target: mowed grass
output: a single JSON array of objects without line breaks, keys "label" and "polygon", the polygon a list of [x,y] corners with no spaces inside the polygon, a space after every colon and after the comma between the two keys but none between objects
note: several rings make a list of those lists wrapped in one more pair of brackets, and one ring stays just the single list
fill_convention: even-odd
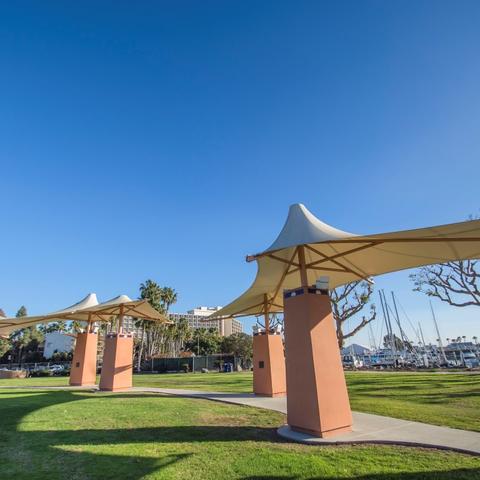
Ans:
[{"label": "mowed grass", "polygon": [[466,374],[404,373],[376,373],[348,372],[346,376],[349,390],[352,409],[358,411],[372,413],[410,420],[468,430],[480,431],[480,375]]},{"label": "mowed grass", "polygon": [[[418,373],[380,373],[347,372],[346,377],[349,390],[352,409],[359,411],[463,429],[480,431],[480,375],[462,374]],[[224,374],[213,373],[203,374],[152,374],[134,375],[134,385],[141,387],[175,388],[239,393],[252,391],[252,372]],[[29,385],[48,386],[61,386],[69,384],[66,377],[50,378],[0,380],[0,385],[10,385],[25,386]]]},{"label": "mowed grass", "polygon": [[[346,372],[347,381],[351,404],[353,410],[469,430],[480,431],[480,375],[464,374],[410,373],[382,373]],[[146,386],[166,388],[179,388],[225,392],[252,392],[252,376],[251,372],[227,374],[191,374],[141,375],[135,376],[135,386]]]},{"label": "mowed grass", "polygon": [[323,479],[424,480],[480,479],[480,458],[451,452],[387,446],[312,447],[283,442],[275,434],[276,427],[284,422],[284,416],[278,413],[247,407],[230,405],[207,401],[138,393],[111,394],[67,391],[11,390],[0,390],[0,478],[21,480],[92,479],[243,479]]},{"label": "mowed grass", "polygon": [[134,385],[138,387],[154,387],[163,388],[201,390],[217,392],[246,393],[253,392],[253,372],[217,373],[212,372],[205,374],[200,373],[163,374],[143,374],[134,376]]}]

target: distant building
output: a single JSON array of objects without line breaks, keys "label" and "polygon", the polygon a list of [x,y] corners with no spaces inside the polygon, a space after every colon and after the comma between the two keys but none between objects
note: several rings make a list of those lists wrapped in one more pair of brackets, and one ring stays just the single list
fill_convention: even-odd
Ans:
[{"label": "distant building", "polygon": [[43,356],[47,359],[51,358],[55,352],[60,353],[68,353],[72,351],[74,346],[75,339],[72,335],[68,335],[64,333],[58,332],[52,332],[45,335],[44,349]]},{"label": "distant building", "polygon": [[169,318],[173,321],[178,322],[181,318],[185,318],[192,329],[204,328],[208,329],[213,328],[217,330],[220,336],[229,336],[235,333],[241,333],[243,330],[243,326],[241,322],[233,318],[209,320],[205,318],[207,317],[223,308],[219,306],[213,307],[201,306],[188,311],[185,313],[173,313],[169,314]]},{"label": "distant building", "polygon": [[142,333],[142,328],[137,326],[136,323],[138,321],[131,317],[127,316],[123,318],[123,328],[125,332],[132,333],[137,337],[141,337]]},{"label": "distant building", "polygon": [[0,318],[6,318],[6,315],[4,311],[2,311],[4,310],[0,308]]},{"label": "distant building", "polygon": [[473,351],[477,350],[477,345],[472,342],[468,342],[464,341],[466,342],[453,342],[448,344],[445,348],[445,350],[456,351]]},{"label": "distant building", "polygon": [[371,353],[371,349],[363,345],[354,343],[348,346],[347,346],[342,349],[342,355],[355,355],[360,356],[367,355]]},{"label": "distant building", "polygon": [[235,319],[230,317],[231,318],[224,319],[219,322],[221,322],[220,327],[221,328],[220,335],[226,337],[230,336],[230,335],[243,332],[243,326],[241,322]]},{"label": "distant building", "polygon": [[[190,328],[193,329],[203,328],[208,329],[212,328],[218,331],[220,336],[229,336],[235,333],[239,333],[243,332],[243,326],[241,322],[233,318],[209,320],[206,318],[213,313],[219,311],[222,307],[219,306],[213,307],[200,306],[184,313],[170,313],[168,316],[171,321],[176,322],[183,318],[187,320]],[[132,333],[139,338],[142,334],[142,328],[135,325],[136,321],[131,317],[125,316],[123,323],[123,327],[125,331]]]}]

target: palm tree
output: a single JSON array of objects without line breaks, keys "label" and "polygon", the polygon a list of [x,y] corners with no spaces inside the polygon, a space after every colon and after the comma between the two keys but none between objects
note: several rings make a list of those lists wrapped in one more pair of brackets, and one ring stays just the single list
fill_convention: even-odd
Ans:
[{"label": "palm tree", "polygon": [[192,335],[192,331],[190,327],[186,318],[180,318],[174,326],[174,342],[175,346],[174,351],[174,356],[178,356],[181,349],[183,349],[185,342],[189,341]]},{"label": "palm tree", "polygon": [[178,296],[175,290],[169,287],[165,287],[161,289],[161,299],[163,306],[165,315],[166,314],[168,314],[169,309],[171,305],[177,302],[177,300]]},{"label": "palm tree", "polygon": [[[162,288],[157,283],[149,279],[140,285],[140,299],[148,300],[151,306],[161,313],[164,313],[162,302]],[[137,361],[137,370],[140,371],[142,359],[144,355],[146,339],[146,330],[150,323],[144,320],[136,320],[136,326],[142,328],[142,334],[139,347]]]},{"label": "palm tree", "polygon": [[146,299],[154,309],[155,308],[159,312],[163,313],[162,301],[163,301],[162,297],[163,289],[154,281],[150,279],[140,285],[140,299]]}]

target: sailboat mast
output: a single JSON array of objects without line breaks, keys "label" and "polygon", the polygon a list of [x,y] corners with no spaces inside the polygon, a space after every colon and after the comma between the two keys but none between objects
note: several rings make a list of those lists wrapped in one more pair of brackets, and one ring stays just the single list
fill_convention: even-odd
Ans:
[{"label": "sailboat mast", "polygon": [[401,338],[404,343],[406,348],[409,344],[407,336],[402,327],[397,307],[395,296],[393,291],[391,291],[391,294],[394,307],[395,318],[400,331]]},{"label": "sailboat mast", "polygon": [[424,348],[426,347],[426,345],[424,337],[422,328],[420,322],[418,322],[419,330],[420,335],[422,343]]},{"label": "sailboat mast", "polygon": [[431,300],[430,302],[430,306],[434,323],[436,329],[436,333],[437,333],[440,350],[442,354],[445,363],[448,363],[447,360],[442,341],[439,329],[434,311],[433,306]]},{"label": "sailboat mast", "polygon": [[367,325],[369,325],[369,327],[370,340],[371,348],[372,346],[375,351],[377,348],[377,346],[376,341],[371,323],[371,322]]},{"label": "sailboat mast", "polygon": [[390,344],[394,361],[394,365],[396,362],[396,349],[395,340],[388,311],[388,306],[386,300],[385,294],[382,289],[380,292],[381,303],[384,316],[387,329],[387,335],[390,341]]}]

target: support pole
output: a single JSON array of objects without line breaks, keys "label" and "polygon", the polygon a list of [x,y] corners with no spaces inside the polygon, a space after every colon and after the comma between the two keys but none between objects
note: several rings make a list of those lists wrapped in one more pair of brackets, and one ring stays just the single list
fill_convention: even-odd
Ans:
[{"label": "support pole", "polygon": [[267,294],[264,294],[264,314],[265,328],[266,334],[269,334],[270,329],[269,312],[269,307],[268,298]]},{"label": "support pole", "polygon": [[298,253],[300,269],[299,268],[300,275],[301,287],[305,289],[308,285],[308,278],[306,266],[305,255],[305,248],[304,246],[300,246],[299,248],[298,246]]}]

